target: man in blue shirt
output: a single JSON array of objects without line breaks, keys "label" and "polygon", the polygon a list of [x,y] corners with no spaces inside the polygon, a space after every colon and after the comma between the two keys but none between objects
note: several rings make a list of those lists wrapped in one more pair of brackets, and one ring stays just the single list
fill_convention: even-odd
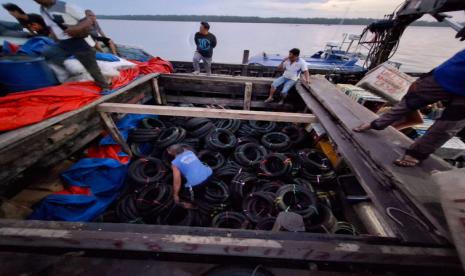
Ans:
[{"label": "man in blue shirt", "polygon": [[357,132],[363,132],[371,129],[378,130],[382,130],[393,124],[403,120],[407,114],[437,102],[442,102],[445,107],[443,114],[428,130],[426,134],[414,142],[406,152],[404,156],[394,162],[396,165],[404,167],[414,167],[427,158],[465,127],[465,48],[430,73],[414,82],[405,96],[400,103],[395,106],[388,112],[381,115],[380,118],[368,124],[364,124],[354,129]]},{"label": "man in blue shirt", "polygon": [[175,203],[179,203],[180,199],[179,195],[181,190],[182,182],[182,176],[184,176],[187,181],[184,186],[188,190],[191,202],[192,202],[204,193],[205,185],[207,183],[213,172],[211,168],[201,162],[195,154],[190,150],[181,145],[177,144],[169,147],[167,150],[169,154],[176,158],[172,161],[173,181],[173,194]]}]

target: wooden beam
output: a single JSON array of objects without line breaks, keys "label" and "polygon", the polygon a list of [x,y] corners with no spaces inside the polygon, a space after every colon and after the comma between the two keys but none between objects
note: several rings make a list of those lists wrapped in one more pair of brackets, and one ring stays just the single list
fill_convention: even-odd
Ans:
[{"label": "wooden beam", "polygon": [[157,105],[162,105],[162,101],[161,97],[160,90],[158,83],[158,78],[153,78],[151,81],[152,88],[153,90],[154,98],[156,102]]},{"label": "wooden beam", "polygon": [[109,114],[102,112],[99,113],[105,126],[109,133],[112,137],[122,148],[124,152],[128,154],[131,159],[132,157],[132,152],[130,148],[121,134],[119,130],[114,121]]},{"label": "wooden beam", "polygon": [[251,104],[253,88],[253,84],[251,82],[247,82],[245,83],[244,100],[244,110],[250,110],[251,108]]},{"label": "wooden beam", "polygon": [[152,106],[128,104],[106,103],[98,106],[98,111],[103,112],[112,113],[141,114],[148,114],[168,116],[195,117],[202,117],[222,119],[229,119],[231,118],[243,120],[272,121],[280,122],[303,123],[311,123],[316,122],[316,117],[310,114],[271,112],[235,110],[231,110],[200,108],[173,107],[171,106]]}]

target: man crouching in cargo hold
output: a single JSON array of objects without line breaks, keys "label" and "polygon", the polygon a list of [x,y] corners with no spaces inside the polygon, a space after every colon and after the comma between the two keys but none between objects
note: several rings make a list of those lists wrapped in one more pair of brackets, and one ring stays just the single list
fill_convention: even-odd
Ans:
[{"label": "man crouching in cargo hold", "polygon": [[283,76],[277,79],[272,83],[269,96],[265,101],[265,103],[269,103],[273,102],[275,94],[279,86],[283,85],[281,93],[281,100],[279,104],[283,104],[290,90],[294,87],[296,83],[299,79],[302,73],[303,73],[305,83],[310,83],[310,75],[307,66],[306,61],[300,57],[300,50],[295,48],[289,51],[289,56],[285,59],[284,59],[278,67],[278,70],[285,70]]},{"label": "man crouching in cargo hold", "polygon": [[74,55],[82,64],[93,78],[98,86],[105,90],[109,89],[109,85],[102,74],[96,60],[96,50],[92,47],[96,44],[88,34],[93,24],[91,20],[87,18],[83,11],[69,4],[62,1],[50,0],[33,0],[41,5],[41,14],[45,21],[52,31],[58,41],[57,45],[51,46],[45,50],[43,54],[48,61],[60,67],[64,68],[64,62],[69,56]]},{"label": "man crouching in cargo hold", "polygon": [[443,114],[428,130],[426,134],[414,142],[406,152],[404,156],[394,162],[396,165],[404,167],[414,167],[427,158],[465,127],[465,50],[463,50],[430,73],[414,82],[407,93],[401,101],[388,112],[381,115],[380,118],[368,124],[364,124],[354,129],[357,133],[372,129],[377,130],[382,130],[395,123],[405,118],[405,116],[411,112],[440,101],[445,107]]},{"label": "man crouching in cargo hold", "polygon": [[202,59],[207,75],[211,75],[211,65],[212,61],[213,51],[217,44],[216,36],[209,32],[210,28],[209,23],[205,22],[201,22],[200,27],[200,31],[196,33],[194,38],[196,46],[196,51],[194,55],[193,60],[194,74],[200,74],[200,66],[199,64]]}]

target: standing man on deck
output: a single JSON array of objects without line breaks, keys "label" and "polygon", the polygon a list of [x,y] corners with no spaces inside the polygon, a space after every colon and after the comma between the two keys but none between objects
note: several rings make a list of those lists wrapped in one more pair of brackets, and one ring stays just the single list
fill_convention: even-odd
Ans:
[{"label": "standing man on deck", "polygon": [[[363,132],[371,129],[378,130],[382,130],[395,123],[404,119],[407,114],[440,101],[446,106],[442,115],[428,130],[426,134],[414,142],[406,152],[404,156],[394,162],[396,165],[404,167],[414,167],[427,158],[450,139],[463,129],[465,128],[465,50],[463,50],[438,67],[432,72],[414,82],[407,93],[401,101],[388,112],[381,115],[380,118],[370,123],[365,123],[353,130],[357,132]],[[465,28],[462,36],[465,37]]]},{"label": "standing man on deck", "polygon": [[193,60],[194,74],[200,74],[200,67],[199,65],[201,59],[205,67],[206,72],[208,76],[211,75],[211,65],[212,61],[213,51],[217,44],[216,36],[209,32],[210,28],[209,23],[205,22],[201,22],[200,27],[200,31],[196,33],[194,38],[196,46],[196,51]]},{"label": "standing man on deck", "polygon": [[303,72],[303,78],[306,83],[310,83],[310,75],[307,66],[306,61],[300,57],[300,50],[296,48],[290,50],[289,55],[286,59],[284,59],[278,67],[278,70],[285,70],[283,75],[272,83],[269,96],[265,101],[265,103],[270,103],[274,101],[274,96],[278,88],[283,85],[281,93],[282,96],[279,104],[283,104],[288,95],[289,91],[293,88]]},{"label": "standing man on deck", "polygon": [[47,24],[58,41],[57,45],[51,46],[42,53],[48,61],[65,69],[63,65],[65,60],[69,57],[73,55],[78,59],[94,79],[97,85],[104,90],[108,90],[110,86],[102,74],[97,62],[96,57],[95,43],[89,35],[93,22],[86,16],[84,12],[78,8],[63,1],[51,0],[33,0],[41,5],[41,14]]}]

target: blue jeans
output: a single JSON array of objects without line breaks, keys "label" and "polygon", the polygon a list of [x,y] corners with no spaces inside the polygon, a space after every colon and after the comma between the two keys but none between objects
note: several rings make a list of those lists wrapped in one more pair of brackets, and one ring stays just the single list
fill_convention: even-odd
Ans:
[{"label": "blue jeans", "polygon": [[288,92],[289,94],[290,89],[294,87],[296,83],[294,80],[286,78],[283,76],[277,79],[272,83],[272,87],[273,87],[276,89],[282,85],[284,85],[281,92],[283,96],[287,96]]}]

